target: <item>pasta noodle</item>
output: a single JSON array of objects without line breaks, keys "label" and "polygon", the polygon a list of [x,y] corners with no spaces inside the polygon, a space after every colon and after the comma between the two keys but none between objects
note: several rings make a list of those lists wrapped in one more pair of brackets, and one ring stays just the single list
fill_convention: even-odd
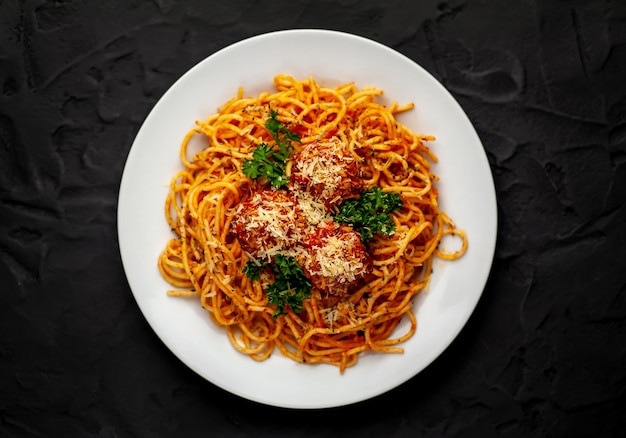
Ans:
[{"label": "pasta noodle", "polygon": [[[184,169],[173,177],[165,204],[165,215],[174,234],[157,261],[161,274],[173,287],[170,296],[197,296],[215,324],[223,327],[235,348],[255,360],[264,361],[277,349],[285,356],[301,363],[328,363],[338,366],[342,372],[356,363],[362,352],[402,353],[399,345],[415,335],[417,324],[412,308],[413,299],[428,285],[434,256],[453,261],[462,256],[467,250],[467,237],[438,206],[437,177],[431,172],[430,163],[437,159],[425,144],[434,137],[415,134],[396,120],[395,115],[413,108],[413,104],[384,106],[375,101],[384,92],[375,88],[358,89],[351,82],[332,88],[323,87],[312,79],[298,81],[286,74],[274,77],[276,90],[245,98],[242,90],[206,120],[198,122],[182,141],[180,156]],[[347,154],[360,170],[363,189],[375,187],[399,194],[404,205],[392,215],[395,232],[388,237],[377,235],[365,245],[372,266],[344,295],[314,288],[298,313],[289,308],[277,317],[265,294],[268,278],[253,280],[242,272],[254,255],[244,249],[234,230],[243,204],[251,201],[264,181],[248,179],[242,171],[243,164],[260,144],[274,142],[265,125],[271,108],[281,121],[301,138],[300,144],[294,142],[294,154],[317,142],[333,139],[344,146]],[[461,247],[454,251],[444,251],[439,245],[444,235],[460,237]],[[190,151],[190,141],[199,137],[207,143],[197,154]],[[295,172],[291,159],[285,168],[288,176]],[[404,318],[408,323],[403,333],[397,328]],[[328,218],[333,212],[331,208],[320,215]]]}]

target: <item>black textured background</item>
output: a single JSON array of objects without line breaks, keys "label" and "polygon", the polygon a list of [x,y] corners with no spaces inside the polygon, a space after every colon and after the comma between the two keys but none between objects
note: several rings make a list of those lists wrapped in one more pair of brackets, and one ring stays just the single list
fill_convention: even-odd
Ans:
[{"label": "black textured background", "polygon": [[[0,437],[142,437],[253,436],[542,437],[626,437],[626,60],[626,1],[491,0],[289,1],[232,0],[74,1],[0,0]],[[173,82],[201,59],[240,39],[273,30],[305,27],[336,29],[365,36],[388,45],[421,64],[453,93],[476,127],[486,149],[495,180],[499,206],[498,243],[491,276],[477,309],[458,339],[430,367],[404,385],[377,398],[347,407],[318,411],[292,411],[255,404],[222,391],[191,372],[158,340],[143,318],[128,287],[120,260],[116,229],[117,192],[125,159],[134,137],[147,113]]]}]

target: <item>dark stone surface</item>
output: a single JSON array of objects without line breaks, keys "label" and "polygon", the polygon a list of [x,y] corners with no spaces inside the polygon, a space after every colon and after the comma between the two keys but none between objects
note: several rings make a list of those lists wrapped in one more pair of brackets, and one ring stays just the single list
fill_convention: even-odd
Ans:
[{"label": "dark stone surface", "polygon": [[[626,434],[626,1],[618,0],[350,1],[204,1],[196,0],[36,1],[0,0],[0,437],[164,437],[229,436],[618,437]],[[168,87],[190,67],[215,51],[245,37],[273,30],[304,27],[327,28],[350,32],[380,41],[419,62],[452,92],[475,125],[487,152],[496,184],[499,207],[498,243],[493,268],[481,301],[465,329],[447,351],[422,373],[390,393],[352,406],[320,411],[292,411],[255,404],[220,390],[188,370],[155,336],[135,304],[121,265],[116,232],[117,193],[126,155],[145,116]]]}]

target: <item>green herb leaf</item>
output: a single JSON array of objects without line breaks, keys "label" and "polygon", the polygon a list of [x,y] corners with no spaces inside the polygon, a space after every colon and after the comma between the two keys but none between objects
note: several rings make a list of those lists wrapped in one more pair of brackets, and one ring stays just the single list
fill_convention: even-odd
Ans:
[{"label": "green herb leaf", "polygon": [[260,271],[267,267],[265,263],[258,263],[253,261],[248,261],[242,272],[249,278],[253,280],[260,280]]},{"label": "green herb leaf", "polygon": [[360,233],[363,242],[367,242],[371,240],[375,234],[380,234],[384,236],[389,236],[395,231],[395,227],[391,218],[390,214],[398,210],[402,207],[402,201],[399,194],[392,192],[383,192],[379,187],[374,187],[362,193],[360,199],[356,200],[348,200],[342,205],[337,215],[334,217],[337,222],[346,223],[352,225],[354,229]]},{"label": "green herb leaf", "polygon": [[311,294],[311,284],[305,275],[303,270],[294,258],[277,254],[272,265],[250,261],[246,265],[243,270],[243,273],[252,280],[260,280],[260,271],[267,268],[270,268],[276,280],[266,288],[265,293],[268,299],[268,304],[277,307],[272,316],[275,317],[286,314],[286,308],[289,307],[296,313],[302,311],[303,301]]},{"label": "green herb leaf", "polygon": [[278,112],[274,110],[270,109],[269,114],[269,118],[266,122],[265,126],[279,146],[283,143],[289,143],[290,146],[290,141],[301,142],[301,138],[294,132],[290,130],[285,126],[278,119]]},{"label": "green herb leaf", "polygon": [[311,291],[311,284],[305,275],[303,269],[299,266],[294,258],[277,254],[271,268],[275,276],[275,282],[267,287],[265,292],[268,299],[268,305],[276,306],[276,310],[272,316],[276,317],[280,315],[286,314],[286,308],[290,307],[293,311],[297,313],[301,311],[303,306],[303,300],[309,296]]},{"label": "green herb leaf", "polygon": [[243,173],[251,179],[264,178],[273,186],[277,188],[285,186],[289,181],[285,173],[286,167],[286,163],[290,156],[293,148],[291,143],[292,141],[301,142],[300,137],[282,124],[278,119],[278,114],[275,110],[270,110],[270,116],[265,125],[266,129],[269,131],[276,143],[276,148],[262,142],[253,152],[252,159],[248,159],[244,160],[242,168]]},{"label": "green herb leaf", "polygon": [[249,178],[254,179],[262,177],[269,181],[273,186],[278,188],[283,186],[288,183],[288,179],[285,175],[285,162],[275,160],[276,154],[273,148],[265,143],[261,143],[254,151],[251,160],[244,160],[242,168],[243,173]]}]

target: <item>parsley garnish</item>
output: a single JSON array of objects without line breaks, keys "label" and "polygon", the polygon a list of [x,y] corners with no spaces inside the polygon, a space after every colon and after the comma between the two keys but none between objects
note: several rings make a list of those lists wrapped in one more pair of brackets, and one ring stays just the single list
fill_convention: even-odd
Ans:
[{"label": "parsley garnish", "polygon": [[352,199],[345,202],[341,207],[335,218],[336,222],[346,223],[352,225],[354,229],[360,233],[363,242],[368,242],[378,233],[384,236],[389,236],[395,231],[395,227],[391,218],[390,214],[398,210],[402,207],[402,201],[399,194],[392,192],[383,192],[379,187],[374,187],[362,193],[360,199],[356,200]]},{"label": "parsley garnish", "polygon": [[285,175],[285,162],[276,160],[276,152],[273,147],[265,143],[261,143],[253,152],[252,159],[248,159],[244,160],[242,168],[244,174],[251,179],[262,177],[266,179],[275,187],[279,188],[287,184],[289,180]]},{"label": "parsley garnish", "polygon": [[[276,306],[273,317],[286,314],[286,307],[289,306],[291,310],[297,313],[302,312],[303,300],[309,296],[311,291],[311,284],[305,275],[303,269],[299,266],[294,258],[277,254],[270,268],[274,275],[275,279],[274,283],[270,284],[265,291],[269,305]],[[249,261],[243,271],[245,275],[254,280],[260,278],[260,270],[268,267],[263,264],[259,265]]]},{"label": "parsley garnish", "polygon": [[267,288],[268,304],[278,306],[273,315],[275,317],[282,314],[286,314],[284,309],[288,305],[296,314],[302,310],[303,300],[310,295],[311,285],[309,281],[305,276],[303,271],[294,258],[277,254],[272,269],[277,280]]},{"label": "parsley garnish", "polygon": [[272,186],[279,188],[287,184],[290,180],[285,175],[286,163],[292,151],[292,141],[300,142],[301,140],[297,134],[291,131],[278,120],[278,113],[270,108],[269,117],[264,126],[271,134],[276,144],[276,148],[266,143],[261,143],[254,151],[251,159],[244,160],[242,170],[245,175],[252,179],[262,177],[269,181]]},{"label": "parsley garnish", "polygon": [[243,269],[243,273],[249,278],[253,280],[260,280],[260,271],[265,268],[266,268],[266,264],[260,262],[258,263],[251,261],[249,261]]}]

